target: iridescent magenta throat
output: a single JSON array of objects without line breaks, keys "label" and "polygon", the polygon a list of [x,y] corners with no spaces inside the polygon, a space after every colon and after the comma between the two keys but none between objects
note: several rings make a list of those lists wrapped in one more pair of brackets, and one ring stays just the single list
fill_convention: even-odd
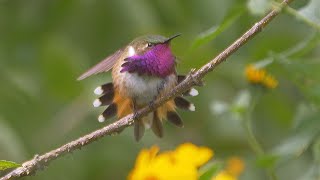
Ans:
[{"label": "iridescent magenta throat", "polygon": [[120,72],[128,72],[133,73],[135,72],[141,75],[143,74],[156,76],[161,77],[165,77],[169,75],[173,72],[174,72],[175,56],[173,55],[169,46],[169,44],[157,44],[148,51],[146,52],[142,55],[135,55],[124,60],[126,61],[126,62],[122,64],[122,68]]}]

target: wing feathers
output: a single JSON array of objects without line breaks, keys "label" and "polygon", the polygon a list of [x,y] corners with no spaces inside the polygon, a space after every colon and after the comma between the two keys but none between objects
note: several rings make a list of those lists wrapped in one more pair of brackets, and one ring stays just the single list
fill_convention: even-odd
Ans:
[{"label": "wing feathers", "polygon": [[77,80],[82,80],[92,75],[97,74],[102,72],[106,72],[110,70],[114,65],[118,59],[121,55],[124,49],[123,47],[122,49],[121,49],[117,51],[113,54],[109,56],[102,61],[91,68],[80,76],[79,76]]}]

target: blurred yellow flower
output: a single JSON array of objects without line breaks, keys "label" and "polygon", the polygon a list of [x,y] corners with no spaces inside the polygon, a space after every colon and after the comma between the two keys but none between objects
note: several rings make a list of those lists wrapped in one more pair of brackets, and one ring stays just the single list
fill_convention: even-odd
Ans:
[{"label": "blurred yellow flower", "polygon": [[254,65],[251,64],[247,66],[245,70],[245,74],[248,81],[253,84],[259,84],[267,88],[272,89],[276,88],[278,84],[278,81],[272,76],[266,72],[267,71],[263,69],[259,69],[254,66]]},{"label": "blurred yellow flower", "polygon": [[220,172],[215,176],[210,180],[237,180],[240,175],[243,171],[245,167],[243,160],[238,157],[232,157],[228,159],[227,164],[225,169]]},{"label": "blurred yellow flower", "polygon": [[269,75],[270,76],[266,76],[264,82],[265,86],[271,89],[273,89],[277,87],[278,83],[278,81],[273,77]]},{"label": "blurred yellow flower", "polygon": [[145,149],[140,152],[137,158],[134,169],[130,173],[128,177],[129,180],[174,180],[179,179],[190,180],[194,180],[198,179],[198,168],[212,158],[214,152],[208,148],[204,147],[199,147],[194,145],[190,143],[186,143],[181,145],[174,151],[169,151],[158,154],[159,150],[158,146],[154,146],[149,149]]},{"label": "blurred yellow flower", "polygon": [[192,165],[196,167],[199,167],[204,164],[213,156],[213,152],[211,149],[204,147],[198,147],[190,143],[186,143],[177,147],[174,154],[175,157],[179,162]]},{"label": "blurred yellow flower", "polygon": [[237,177],[234,176],[230,174],[226,171],[222,171],[220,172],[215,176],[210,180],[237,180]]},{"label": "blurred yellow flower", "polygon": [[227,166],[226,171],[230,173],[232,175],[237,177],[238,176],[242,173],[245,167],[243,160],[238,157],[232,157],[230,158],[229,158],[227,162]]}]

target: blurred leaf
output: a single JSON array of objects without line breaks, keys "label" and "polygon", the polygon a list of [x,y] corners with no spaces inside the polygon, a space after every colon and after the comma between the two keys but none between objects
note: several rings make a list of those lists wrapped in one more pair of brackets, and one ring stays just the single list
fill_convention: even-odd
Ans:
[{"label": "blurred leaf", "polygon": [[224,18],[221,24],[217,26],[218,25],[215,25],[209,29],[199,34],[195,39],[191,47],[191,49],[194,49],[211,41],[214,39],[221,33],[226,29],[232,25],[245,11],[245,9],[243,5],[235,5]]},{"label": "blurred leaf", "polygon": [[200,180],[209,180],[220,171],[221,171],[223,167],[222,163],[212,163],[205,166],[205,167],[201,169],[201,175],[199,179]]},{"label": "blurred leaf", "polygon": [[242,115],[246,112],[251,102],[252,97],[251,96],[250,92],[247,90],[241,90],[235,98],[234,101],[231,106],[231,112],[234,113],[238,113]]},{"label": "blurred leaf", "polygon": [[[311,102],[318,104],[316,105],[320,106],[320,84],[311,84],[313,85],[309,85],[304,87],[303,86],[301,87],[304,92],[309,98],[309,99],[313,101]],[[314,83],[316,82],[311,82]]]},{"label": "blurred leaf", "polygon": [[278,158],[277,156],[270,154],[265,154],[267,155],[263,155],[259,157],[258,156],[257,163],[258,165],[262,167],[267,168],[273,167],[275,163]]},{"label": "blurred leaf", "polygon": [[319,45],[320,39],[320,32],[310,33],[309,37],[304,38],[301,42],[297,44],[293,47],[286,51],[281,54],[282,56],[291,57],[300,57],[304,55],[312,50],[318,45]]},{"label": "blurred leaf", "polygon": [[306,169],[308,170],[302,172],[302,176],[296,179],[299,180],[319,180],[320,178],[320,173],[319,168],[320,168],[318,164],[312,164],[309,169]]},{"label": "blurred leaf", "polygon": [[302,122],[310,116],[310,114],[312,114],[316,112],[315,108],[314,107],[310,105],[305,103],[300,103],[302,104],[297,105],[293,121],[294,122],[293,127],[295,128],[299,127]]},{"label": "blurred leaf", "polygon": [[290,61],[292,60],[285,58],[283,58],[279,61],[275,62],[279,62],[283,65],[282,66],[286,71],[282,72],[283,76],[285,76],[289,79],[293,81],[307,99],[308,101],[320,106],[320,84],[318,83],[320,80],[320,70],[319,72],[320,65],[320,61],[317,59],[314,60],[310,59],[299,59],[299,61]]},{"label": "blurred leaf", "polygon": [[15,162],[3,160],[0,160],[0,170],[3,170],[11,168],[19,167],[21,165],[16,163]]},{"label": "blurred leaf", "polygon": [[308,4],[304,7],[299,10],[300,15],[319,25],[320,25],[320,1],[318,0],[310,0]]},{"label": "blurred leaf", "polygon": [[317,135],[319,135],[320,131],[320,113],[317,113],[306,119],[302,122],[300,124],[296,129],[293,135],[287,139],[273,150],[273,154],[277,156],[284,157],[296,156],[300,156],[302,153],[306,151],[306,150]]},{"label": "blurred leaf", "polygon": [[47,88],[45,91],[53,95],[62,99],[70,99],[76,96],[80,90],[79,84],[76,80],[76,67],[78,66],[78,62],[83,58],[83,54],[74,48],[73,48],[71,43],[65,40],[61,37],[57,36],[43,41],[41,61],[40,62],[42,66],[44,83]]},{"label": "blurred leaf", "polygon": [[310,0],[297,0],[299,1],[295,1],[290,4],[290,8],[291,7],[295,9],[299,9],[305,6],[309,3]]},{"label": "blurred leaf", "polygon": [[247,8],[248,8],[251,14],[256,15],[263,15],[268,11],[271,9],[271,5],[270,0],[248,0],[247,4]]},{"label": "blurred leaf", "polygon": [[10,126],[7,122],[9,122],[8,120],[4,119],[0,116],[0,151],[6,158],[14,160],[19,160],[24,159],[26,155],[25,148],[23,144],[23,139],[20,138],[18,132],[16,132],[17,130]]},{"label": "blurred leaf", "polygon": [[317,162],[320,166],[320,138],[319,136],[313,146],[313,153],[315,161],[317,161]]},{"label": "blurred leaf", "polygon": [[213,114],[220,115],[227,112],[230,108],[230,106],[227,102],[216,100],[212,102],[210,106],[210,108],[213,113]]},{"label": "blurred leaf", "polygon": [[[304,23],[320,31],[320,24],[319,22],[320,16],[318,12],[319,12],[319,5],[317,5],[315,1],[313,4],[312,0],[307,4],[307,5],[302,8],[300,8],[300,11],[295,10],[295,8],[287,7],[285,8],[285,12],[293,16]],[[274,1],[273,0],[273,4],[280,7],[281,5],[281,4]]]}]

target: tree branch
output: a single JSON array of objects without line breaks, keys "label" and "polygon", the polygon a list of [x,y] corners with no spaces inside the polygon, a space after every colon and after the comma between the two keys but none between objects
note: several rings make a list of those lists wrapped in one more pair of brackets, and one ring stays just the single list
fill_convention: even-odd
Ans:
[{"label": "tree branch", "polygon": [[[192,87],[196,85],[200,85],[202,81],[206,74],[210,72],[218,65],[225,60],[242,46],[250,39],[260,32],[271,20],[280,13],[282,7],[286,6],[294,0],[284,0],[281,4],[281,8],[276,8],[273,10],[262,19],[256,23],[246,32],[238,39],[234,42],[217,56],[208,63],[203,66],[198,70],[193,69],[184,81],[177,85],[171,92],[155,101],[153,106],[151,107],[148,106],[141,109],[136,113],[136,118],[140,118],[148,113],[153,111],[167,101],[181,94]],[[70,152],[72,152],[85,146],[107,135],[119,132],[117,131],[132,125],[134,121],[133,114],[131,114],[111,124],[104,127],[79,138],[60,147],[56,149],[46,153],[42,155],[35,155],[33,159],[23,163],[22,166],[13,170],[1,178],[0,180],[17,179],[25,176],[29,176],[35,174],[39,170],[41,170],[48,166],[50,162]]]}]

